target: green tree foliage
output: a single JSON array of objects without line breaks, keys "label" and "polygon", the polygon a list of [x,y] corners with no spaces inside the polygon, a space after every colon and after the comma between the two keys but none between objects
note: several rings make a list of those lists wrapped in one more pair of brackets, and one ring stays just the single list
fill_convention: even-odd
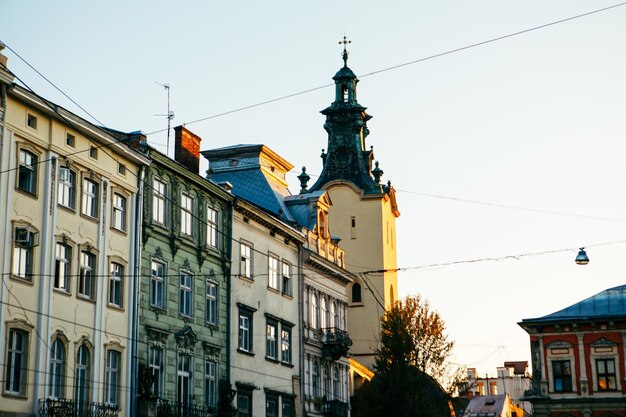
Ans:
[{"label": "green tree foliage", "polygon": [[370,417],[386,415],[401,417],[442,417],[451,415],[446,391],[441,387],[440,382],[444,382],[451,374],[446,360],[451,354],[454,344],[445,333],[445,324],[437,312],[431,310],[427,301],[416,295],[399,302],[386,312],[381,325],[380,344],[375,365],[376,375],[372,381],[363,385],[354,395],[352,405],[354,417]]}]

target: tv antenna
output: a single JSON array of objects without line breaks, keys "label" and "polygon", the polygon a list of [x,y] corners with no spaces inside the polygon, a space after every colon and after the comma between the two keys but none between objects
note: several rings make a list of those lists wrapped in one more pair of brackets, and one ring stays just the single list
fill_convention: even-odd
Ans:
[{"label": "tv antenna", "polygon": [[170,110],[170,84],[163,84],[158,82],[154,82],[157,84],[162,86],[167,92],[167,114],[156,114],[153,116],[158,116],[167,117],[167,136],[166,151],[166,155],[169,156],[170,140],[171,120],[173,120],[175,115],[173,111]]}]

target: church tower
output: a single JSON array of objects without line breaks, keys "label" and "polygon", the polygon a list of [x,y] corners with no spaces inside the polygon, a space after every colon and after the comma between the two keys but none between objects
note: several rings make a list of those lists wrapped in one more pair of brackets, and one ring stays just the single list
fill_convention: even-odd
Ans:
[{"label": "church tower", "polygon": [[[397,299],[397,285],[396,236],[395,219],[400,215],[391,183],[381,184],[382,171],[374,160],[373,146],[367,149],[366,140],[369,133],[367,122],[372,118],[357,100],[357,77],[347,65],[348,53],[345,45],[350,42],[343,38],[343,66],[335,75],[335,98],[329,107],[320,112],[327,117],[324,127],[328,134],[327,151],[322,151],[323,168],[319,178],[309,191],[326,190],[332,202],[329,212],[332,236],[340,239],[340,245],[346,252],[346,268],[357,275],[355,282],[347,288],[349,304],[348,315],[348,331],[353,344],[350,350],[354,359],[372,370],[379,338],[380,320],[384,313]],[[300,178],[309,178],[304,171]],[[303,192],[307,184],[303,183]]]}]

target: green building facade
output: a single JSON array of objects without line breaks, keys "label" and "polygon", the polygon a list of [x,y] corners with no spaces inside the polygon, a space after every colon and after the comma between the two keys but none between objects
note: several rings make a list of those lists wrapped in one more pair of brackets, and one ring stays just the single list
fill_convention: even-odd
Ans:
[{"label": "green building facade", "polygon": [[174,160],[153,149],[146,149],[151,161],[144,180],[144,201],[138,323],[138,342],[140,415],[210,415],[218,410],[220,381],[228,381],[228,304],[232,218],[232,195],[214,183],[200,176],[198,162],[200,138],[181,126],[176,131],[176,155]]}]

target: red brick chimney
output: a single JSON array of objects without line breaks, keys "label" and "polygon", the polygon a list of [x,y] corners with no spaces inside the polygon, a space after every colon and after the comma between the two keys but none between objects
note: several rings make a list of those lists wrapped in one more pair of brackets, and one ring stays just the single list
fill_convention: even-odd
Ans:
[{"label": "red brick chimney", "polygon": [[174,128],[175,132],[175,160],[184,166],[190,171],[199,174],[199,166],[200,146],[201,138],[182,126],[178,126]]}]

